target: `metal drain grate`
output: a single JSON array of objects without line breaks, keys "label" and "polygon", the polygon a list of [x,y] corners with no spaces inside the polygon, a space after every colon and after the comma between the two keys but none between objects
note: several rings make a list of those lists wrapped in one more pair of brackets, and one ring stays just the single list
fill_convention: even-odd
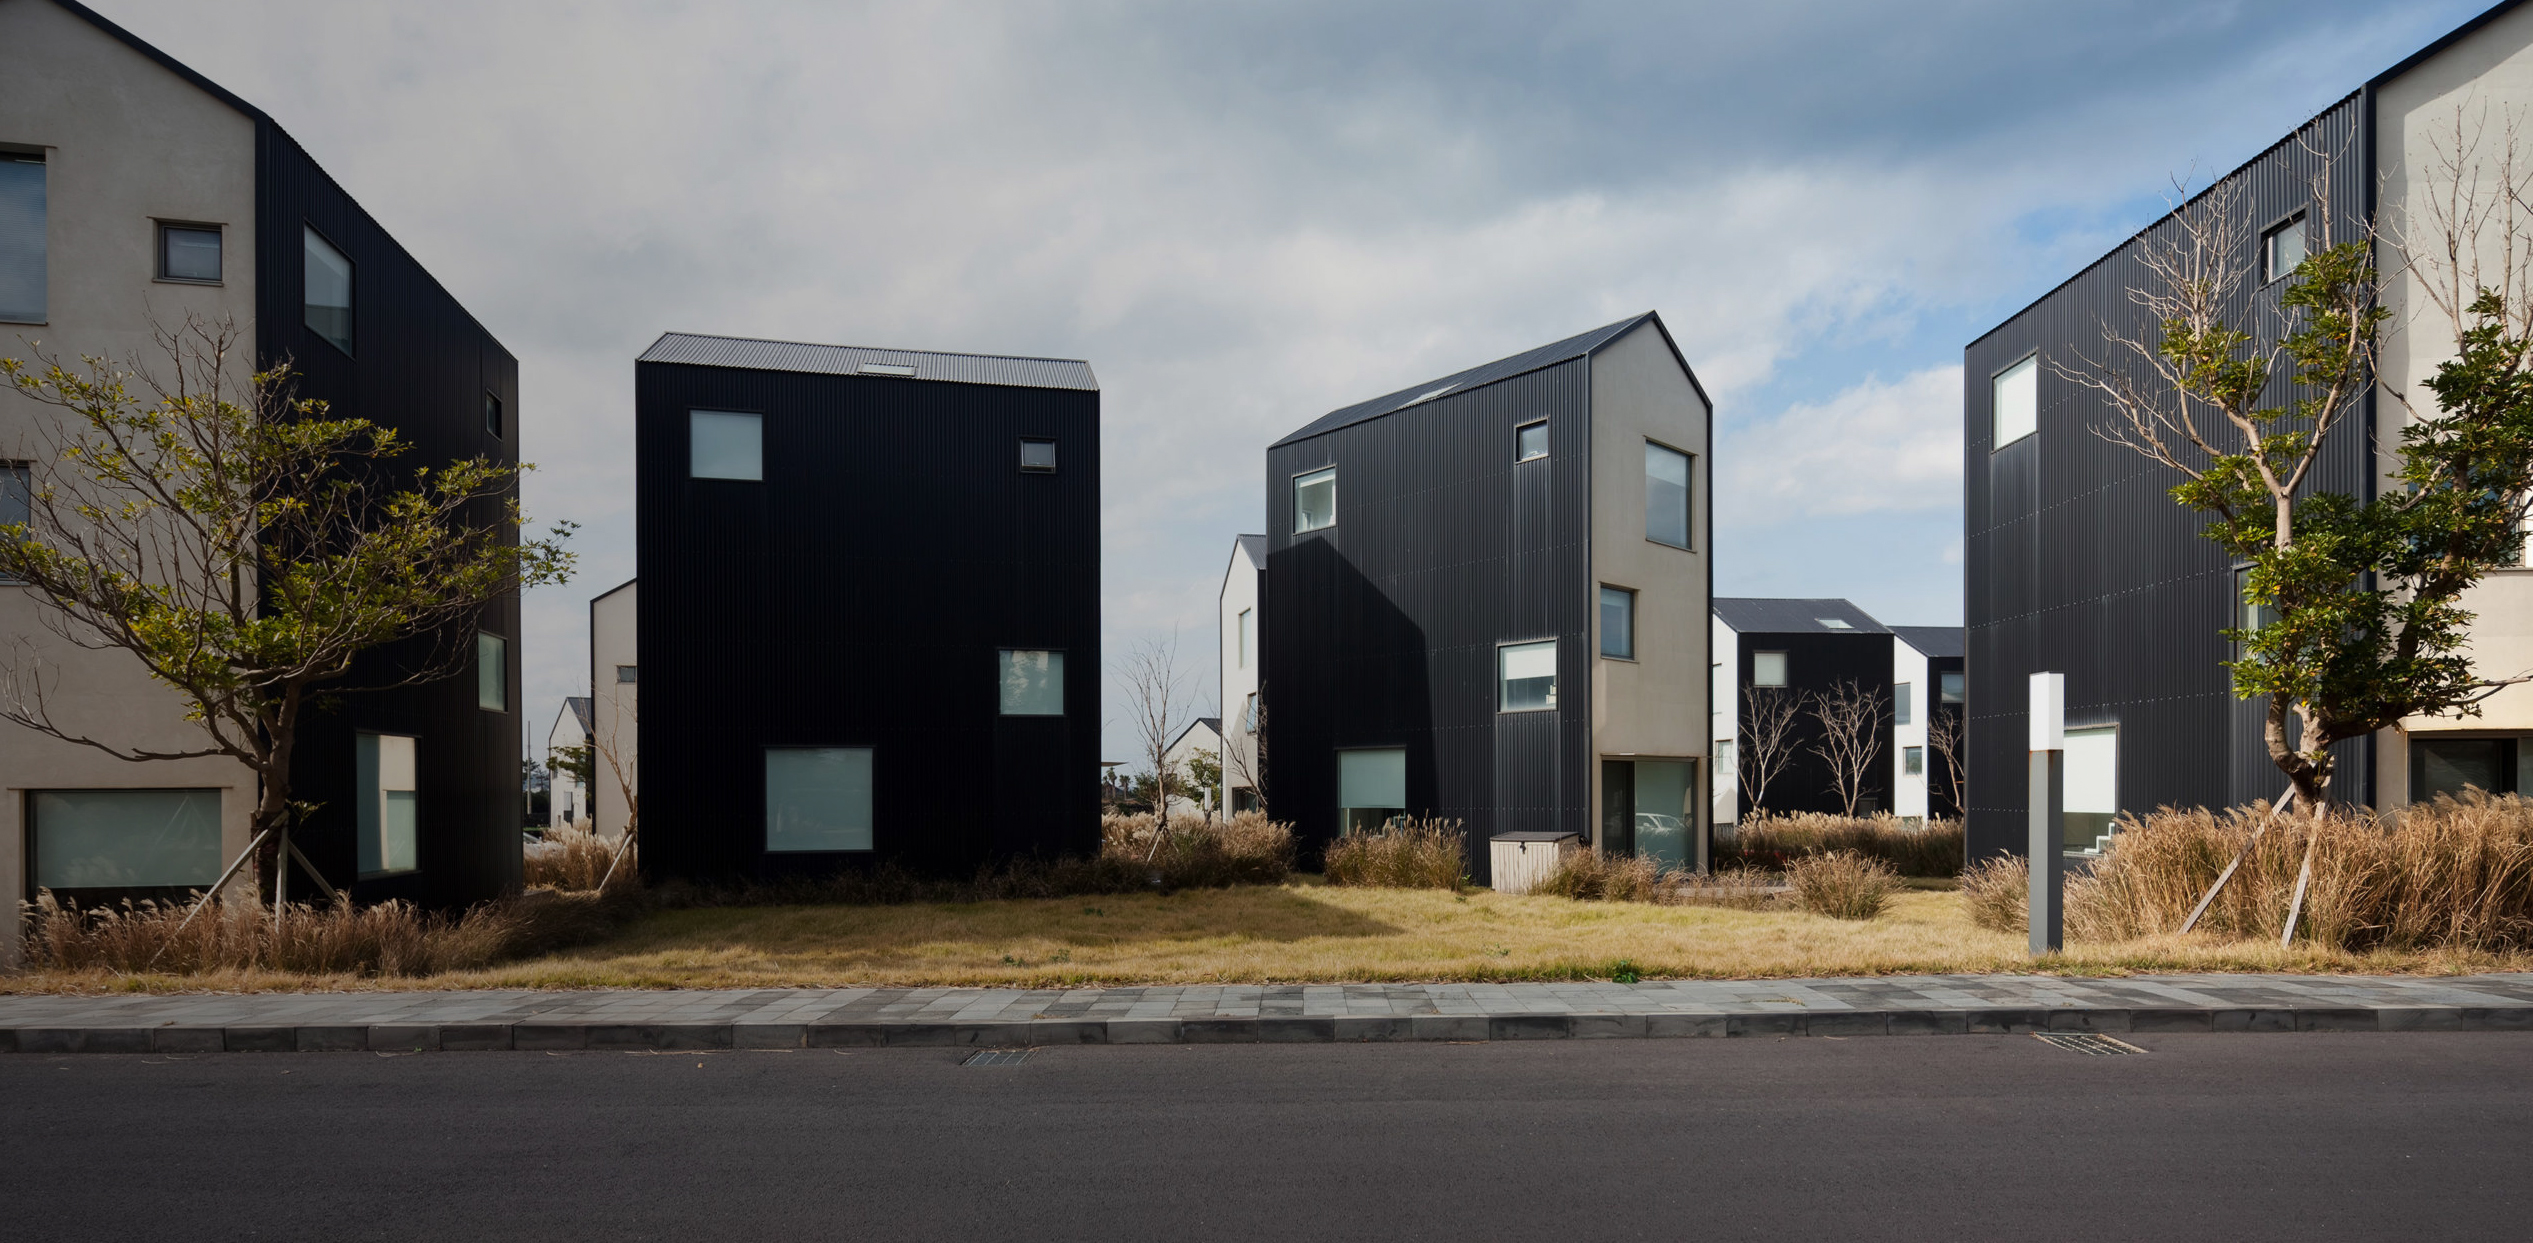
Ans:
[{"label": "metal drain grate", "polygon": [[971,1054],[962,1061],[961,1065],[973,1067],[988,1066],[1012,1066],[1021,1064],[1030,1056],[1027,1049],[984,1049]]},{"label": "metal drain grate", "polygon": [[2148,1051],[2110,1037],[2096,1034],[2035,1033],[2036,1038],[2055,1047],[2094,1056],[2106,1056],[2140,1054]]}]

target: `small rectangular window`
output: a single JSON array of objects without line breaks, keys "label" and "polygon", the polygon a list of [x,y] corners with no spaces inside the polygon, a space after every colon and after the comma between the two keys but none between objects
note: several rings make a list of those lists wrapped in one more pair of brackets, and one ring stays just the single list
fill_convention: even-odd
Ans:
[{"label": "small rectangular window", "polygon": [[1549,452],[1549,429],[1547,421],[1543,420],[1519,426],[1516,430],[1516,461],[1528,461],[1547,457]]},{"label": "small rectangular window", "polygon": [[1912,724],[1913,694],[1913,683],[1899,683],[1894,688],[1894,724],[1904,726]]},{"label": "small rectangular window", "polygon": [[1603,656],[1631,659],[1635,656],[1633,639],[1636,591],[1604,585],[1600,589],[1600,649]]},{"label": "small rectangular window", "polygon": [[865,851],[873,848],[873,752],[871,748],[771,747],[765,750],[765,849],[769,852]]},{"label": "small rectangular window", "polygon": [[409,871],[418,868],[417,741],[414,737],[363,733],[356,737],[358,865],[362,877]]},{"label": "small rectangular window", "polygon": [[[23,527],[31,525],[31,464],[23,461],[0,461],[0,528]],[[0,582],[17,581],[0,568]],[[9,538],[4,534],[0,534],[0,541]]]},{"label": "small rectangular window", "polygon": [[1691,458],[1685,453],[1648,441],[1645,446],[1646,491],[1646,538],[1651,541],[1683,549],[1690,548]]},{"label": "small rectangular window", "polygon": [[218,879],[224,863],[220,833],[220,791],[216,789],[36,790],[27,795],[27,811],[32,815],[32,889],[69,889],[207,888]]},{"label": "small rectangular window", "polygon": [[1919,746],[1903,747],[1903,774],[1913,776],[1924,775],[1924,748]]},{"label": "small rectangular window", "polygon": [[2291,275],[2306,257],[2305,216],[2300,213],[2263,233],[2262,239],[2263,283],[2280,280]]},{"label": "small rectangular window", "polygon": [[1755,651],[1752,660],[1752,685],[1760,687],[1783,687],[1788,685],[1787,653],[1780,651]]},{"label": "small rectangular window", "polygon": [[1245,609],[1239,612],[1236,619],[1236,668],[1246,668],[1250,665],[1253,637],[1253,610]]},{"label": "small rectangular window", "polygon": [[2034,434],[2037,429],[2037,355],[2017,362],[1996,375],[1992,384],[1992,450]]},{"label": "small rectangular window", "polygon": [[1557,705],[1557,644],[1554,640],[1499,646],[1499,712],[1553,710]]},{"label": "small rectangular window", "polygon": [[306,326],[347,355],[354,352],[354,292],[355,268],[344,254],[312,228],[303,226],[303,315]]},{"label": "small rectangular window", "polygon": [[1026,473],[1053,473],[1057,470],[1056,457],[1056,444],[1053,440],[1024,438],[1020,442],[1020,470]]},{"label": "small rectangular window", "polygon": [[1241,721],[1241,727],[1244,732],[1254,734],[1257,730],[1257,714],[1258,696],[1254,692],[1244,695],[1243,710]]},{"label": "small rectangular window", "polygon": [[762,481],[762,416],[757,414],[703,410],[690,410],[690,477],[697,478]]},{"label": "small rectangular window", "polygon": [[1393,818],[1405,815],[1405,749],[1385,748],[1339,751],[1339,798],[1344,832],[1351,833],[1375,832]]},{"label": "small rectangular window", "polygon": [[1294,481],[1295,534],[1328,528],[1335,524],[1336,471],[1333,467],[1297,476]]},{"label": "small rectangular window", "polygon": [[158,226],[158,279],[168,281],[216,284],[222,282],[222,230],[217,226],[162,224]]},{"label": "small rectangular window", "polygon": [[494,634],[478,632],[477,659],[479,708],[487,711],[508,712],[507,689],[508,676],[506,639]]},{"label": "small rectangular window", "polygon": [[1947,671],[1940,674],[1939,697],[1940,702],[1950,704],[1964,703],[1964,673],[1960,671]]},{"label": "small rectangular window", "polygon": [[47,200],[46,167],[42,155],[0,153],[0,321],[43,324],[47,317]]},{"label": "small rectangular window", "polygon": [[505,438],[506,432],[506,423],[503,403],[498,396],[488,391],[484,393],[482,399],[483,421],[485,432],[495,439]]},{"label": "small rectangular window", "polygon": [[638,666],[630,664],[615,665],[615,677],[618,684],[638,684]]},{"label": "small rectangular window", "polygon": [[1037,716],[1061,716],[1064,712],[1064,652],[1051,650],[1005,649],[999,653],[1000,711],[1002,715]]}]

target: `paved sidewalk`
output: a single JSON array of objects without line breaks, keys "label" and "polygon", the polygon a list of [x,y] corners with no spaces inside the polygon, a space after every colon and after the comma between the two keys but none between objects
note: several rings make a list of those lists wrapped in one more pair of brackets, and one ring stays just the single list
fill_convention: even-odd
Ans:
[{"label": "paved sidewalk", "polygon": [[2432,977],[2231,975],[2215,974],[2090,979],[1995,975],[1637,983],[1245,985],[1046,990],[932,988],[57,996],[0,996],[0,1053],[777,1048],[906,1045],[1030,1046],[1059,1044],[1947,1034],[2040,1031],[2533,1030],[2533,974]]}]

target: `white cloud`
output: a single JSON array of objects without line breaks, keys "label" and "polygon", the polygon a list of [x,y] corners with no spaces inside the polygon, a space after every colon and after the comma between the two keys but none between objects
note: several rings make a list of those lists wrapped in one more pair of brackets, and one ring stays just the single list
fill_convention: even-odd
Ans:
[{"label": "white cloud", "polygon": [[1780,517],[1958,510],[1963,457],[1961,367],[1953,364],[1924,369],[1890,383],[1872,377],[1818,404],[1797,404],[1770,421],[1728,433],[1718,451],[1728,463],[1718,501],[1726,523],[1761,524]]}]

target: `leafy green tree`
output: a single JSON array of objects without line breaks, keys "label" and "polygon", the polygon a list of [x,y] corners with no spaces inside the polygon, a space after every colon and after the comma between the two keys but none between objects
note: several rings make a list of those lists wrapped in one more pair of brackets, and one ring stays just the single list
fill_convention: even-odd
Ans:
[{"label": "leafy green tree", "polygon": [[478,625],[490,606],[521,588],[565,581],[572,564],[566,522],[542,539],[521,540],[516,468],[477,458],[437,465],[401,465],[410,447],[395,431],[358,418],[332,418],[324,402],[296,398],[286,367],[240,376],[243,338],[231,324],[193,320],[158,333],[166,376],[88,356],[78,368],[41,354],[34,363],[0,357],[0,372],[18,394],[50,408],[35,435],[49,453],[34,465],[27,521],[0,527],[0,569],[48,606],[47,627],[77,647],[125,652],[179,698],[185,718],[201,729],[200,744],[160,750],[56,717],[57,676],[23,645],[6,669],[0,716],[49,737],[135,762],[225,756],[250,768],[261,787],[251,817],[264,893],[273,894],[291,822],[313,808],[292,798],[291,762],[308,712],[342,695],[440,681],[469,667]]},{"label": "leafy green tree", "polygon": [[2151,342],[2111,337],[2125,365],[2056,366],[2058,374],[2103,393],[2120,418],[2104,435],[2181,474],[2172,497],[2209,520],[2204,533],[2246,570],[2243,624],[2224,631],[2239,653],[2229,664],[2238,696],[2266,699],[2266,748],[2306,809],[2326,806],[2334,773],[2330,746],[2418,716],[2470,716],[2493,690],[2523,679],[2483,677],[2463,652],[2473,616],[2459,601],[2492,568],[2522,564],[2525,504],[2533,489],[2533,384],[2523,306],[2500,288],[2477,286],[2451,307],[2458,352],[2425,381],[2433,408],[2390,392],[2409,409],[2391,473],[2372,500],[2311,487],[2312,471],[2333,434],[2365,414],[2386,321],[2376,235],[2333,241],[2326,160],[2307,227],[2316,234],[2258,331],[2239,326],[2261,307],[2244,257],[2256,253],[2247,204],[2223,185],[2177,213],[2172,233],[2145,248],[2152,285],[2131,291],[2158,323]]}]

